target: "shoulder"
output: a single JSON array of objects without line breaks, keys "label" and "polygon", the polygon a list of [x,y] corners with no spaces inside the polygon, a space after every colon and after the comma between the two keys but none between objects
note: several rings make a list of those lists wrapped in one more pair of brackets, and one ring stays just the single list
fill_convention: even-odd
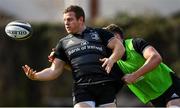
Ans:
[{"label": "shoulder", "polygon": [[62,48],[64,44],[66,41],[67,40],[73,37],[73,35],[69,34],[68,35],[62,38],[61,37],[57,43],[56,47],[61,48]]},{"label": "shoulder", "polygon": [[72,34],[68,34],[68,35],[64,37],[59,40],[60,42],[71,38],[74,36]]},{"label": "shoulder", "polygon": [[90,32],[97,32],[99,34],[112,34],[112,33],[106,30],[101,28],[97,28],[87,27],[87,31]]},{"label": "shoulder", "polygon": [[132,41],[133,45],[138,47],[142,46],[145,47],[150,44],[145,40],[142,38],[133,38]]},{"label": "shoulder", "polygon": [[[97,33],[97,36],[101,39],[103,44],[106,46],[108,45],[106,44],[108,44],[110,39],[115,36],[110,32],[101,28],[88,28],[91,33],[96,33],[95,34]],[[91,35],[92,35],[93,34],[91,34]]]},{"label": "shoulder", "polygon": [[63,42],[67,40],[72,38],[74,36],[71,34],[69,34],[64,37],[59,39],[58,44],[61,45],[62,45]]},{"label": "shoulder", "polygon": [[114,37],[114,34],[104,29],[100,28],[95,28],[95,29],[98,33],[99,34],[104,38],[108,37],[111,38],[109,37]]},{"label": "shoulder", "polygon": [[85,31],[86,32],[96,32],[100,33],[106,31],[104,29],[98,28],[87,27]]},{"label": "shoulder", "polygon": [[94,28],[94,30],[96,30],[98,32],[106,32],[110,33],[110,32],[104,29],[100,28]]},{"label": "shoulder", "polygon": [[147,41],[142,38],[133,38],[132,43],[134,48],[138,53],[142,54],[143,50],[148,46],[150,45]]},{"label": "shoulder", "polygon": [[141,42],[146,41],[142,38],[132,38],[134,42]]}]

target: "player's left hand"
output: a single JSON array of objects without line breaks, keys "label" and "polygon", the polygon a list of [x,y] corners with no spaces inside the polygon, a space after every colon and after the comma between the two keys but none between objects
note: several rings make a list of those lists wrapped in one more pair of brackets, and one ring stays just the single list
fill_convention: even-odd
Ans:
[{"label": "player's left hand", "polygon": [[102,62],[103,62],[102,67],[105,68],[106,72],[109,73],[110,73],[112,66],[113,68],[114,62],[114,61],[108,58],[104,58],[99,60]]}]

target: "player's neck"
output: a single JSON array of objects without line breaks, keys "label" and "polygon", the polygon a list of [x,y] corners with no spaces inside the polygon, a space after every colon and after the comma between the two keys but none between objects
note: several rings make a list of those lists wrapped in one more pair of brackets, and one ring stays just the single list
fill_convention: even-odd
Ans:
[{"label": "player's neck", "polygon": [[80,28],[79,32],[76,34],[82,34],[82,33],[86,28],[85,24],[84,26],[83,24]]}]

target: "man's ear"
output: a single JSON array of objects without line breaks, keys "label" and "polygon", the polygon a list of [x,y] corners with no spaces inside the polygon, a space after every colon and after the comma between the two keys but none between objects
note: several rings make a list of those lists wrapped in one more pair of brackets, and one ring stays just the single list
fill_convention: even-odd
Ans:
[{"label": "man's ear", "polygon": [[120,34],[116,33],[114,33],[114,36],[119,39],[121,39]]},{"label": "man's ear", "polygon": [[84,22],[84,18],[81,16],[79,19],[79,21]]}]

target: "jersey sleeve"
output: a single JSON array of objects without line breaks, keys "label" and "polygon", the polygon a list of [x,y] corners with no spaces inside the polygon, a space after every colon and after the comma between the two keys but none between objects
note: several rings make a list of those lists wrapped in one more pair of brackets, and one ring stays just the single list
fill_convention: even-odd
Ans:
[{"label": "jersey sleeve", "polygon": [[104,45],[107,46],[109,42],[113,37],[114,39],[114,35],[110,32],[106,31],[108,30],[101,29],[97,29],[98,33],[99,34],[101,39],[102,39]]},{"label": "jersey sleeve", "polygon": [[67,57],[63,48],[62,49],[62,44],[61,39],[58,44],[57,43],[55,50],[56,48],[54,56],[56,56],[54,57],[64,61],[65,62],[67,62]]},{"label": "jersey sleeve", "polygon": [[132,42],[135,50],[137,51],[135,52],[141,53],[139,54],[143,55],[143,51],[145,48],[146,47],[151,44],[148,43],[148,42],[141,38],[134,38]]}]

